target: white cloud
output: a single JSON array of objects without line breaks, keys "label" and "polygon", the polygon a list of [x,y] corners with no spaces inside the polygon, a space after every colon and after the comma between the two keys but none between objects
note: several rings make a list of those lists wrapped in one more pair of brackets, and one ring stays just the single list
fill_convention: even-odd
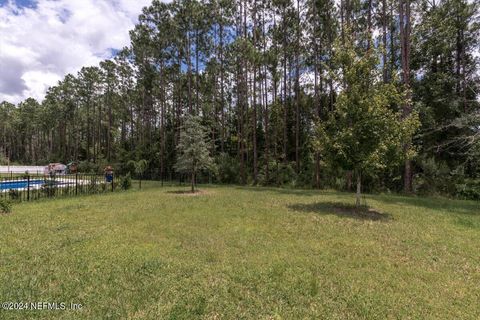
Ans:
[{"label": "white cloud", "polygon": [[129,44],[129,36],[128,31],[132,29],[143,7],[150,4],[151,0],[38,0],[33,8],[25,7],[19,7],[11,0],[6,4],[0,7],[0,101],[6,100],[15,104],[30,96],[41,101],[48,87],[54,85],[68,73],[75,73],[83,66],[96,65],[102,60],[111,56],[111,49],[120,49]]}]

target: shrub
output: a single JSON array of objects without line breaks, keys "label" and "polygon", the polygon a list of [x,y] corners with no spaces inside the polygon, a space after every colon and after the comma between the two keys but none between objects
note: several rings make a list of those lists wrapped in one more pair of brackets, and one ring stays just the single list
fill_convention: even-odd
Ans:
[{"label": "shrub", "polygon": [[4,213],[5,214],[10,213],[12,209],[12,205],[11,204],[8,200],[4,199],[0,199],[0,213]]},{"label": "shrub", "polygon": [[225,153],[221,153],[216,159],[217,166],[218,170],[217,178],[220,183],[237,183],[239,179],[239,164],[236,158],[232,157]]},{"label": "shrub", "polygon": [[456,195],[461,198],[471,200],[480,200],[480,180],[473,180],[469,181],[465,182],[467,183],[459,184],[457,186]]},{"label": "shrub", "polygon": [[120,188],[123,190],[127,190],[131,188],[132,184],[131,176],[130,173],[128,173],[124,176],[120,177],[119,182]]},{"label": "shrub", "polygon": [[0,154],[0,165],[7,165],[9,162],[5,154],[1,153]]},{"label": "shrub", "polygon": [[99,181],[98,181],[96,176],[93,176],[90,180],[88,185],[88,189],[89,193],[97,193],[99,190]]},{"label": "shrub", "polygon": [[8,193],[9,193],[9,195],[10,199],[15,200],[21,199],[20,198],[20,193],[19,191],[14,189],[10,189]]},{"label": "shrub", "polygon": [[298,178],[294,168],[295,164],[296,163],[290,162],[292,163],[280,163],[278,166],[278,171],[277,184],[281,186],[289,184],[294,185],[296,184]]},{"label": "shrub", "polygon": [[56,185],[55,181],[45,181],[41,188],[42,192],[48,197],[52,197],[55,196],[57,188],[57,183]]},{"label": "shrub", "polygon": [[78,163],[78,167],[77,168],[78,172],[83,173],[102,173],[103,171],[103,167],[99,160],[95,163],[88,161],[82,161]]},{"label": "shrub", "polygon": [[414,180],[414,190],[421,194],[438,194],[453,195],[457,193],[458,189],[457,185],[463,184],[464,176],[464,170],[462,166],[455,168],[450,168],[445,161],[437,161],[433,158],[427,158],[425,159],[420,159],[419,165],[421,170],[420,174],[417,174]]},{"label": "shrub", "polygon": [[272,185],[283,186],[287,185],[294,186],[298,183],[298,177],[296,173],[294,168],[295,164],[294,162],[290,163],[285,163],[278,161],[273,160],[269,162],[269,177],[267,181],[266,176],[266,165],[263,166],[260,171],[259,180],[262,185]]}]

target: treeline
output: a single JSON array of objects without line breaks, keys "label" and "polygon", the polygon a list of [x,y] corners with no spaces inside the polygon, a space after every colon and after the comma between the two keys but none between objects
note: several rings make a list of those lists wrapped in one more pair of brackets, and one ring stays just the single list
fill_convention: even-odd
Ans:
[{"label": "treeline", "polygon": [[207,178],[218,182],[351,188],[353,173],[326,162],[316,146],[316,126],[331,116],[340,94],[351,89],[346,70],[337,57],[345,48],[353,46],[356,56],[376,55],[378,76],[372,81],[395,85],[402,94],[404,102],[391,104],[390,108],[406,117],[415,111],[419,116],[421,125],[412,141],[405,141],[405,153],[398,163],[363,175],[366,190],[431,191],[454,193],[479,177],[479,63],[479,3],[464,0],[420,1],[400,0],[270,0],[191,0],[166,3],[155,1],[143,11],[131,35],[131,45],[97,67],[85,67],[76,75],[67,75],[57,86],[51,87],[42,103],[29,98],[16,106],[4,101],[0,106],[0,153],[11,161],[26,164],[42,164],[55,161],[80,161],[84,167],[101,167],[108,163],[123,171],[129,160],[147,159],[149,176],[159,179],[176,178],[174,167],[182,124],[187,114],[199,115],[209,132],[212,152],[219,170]]}]

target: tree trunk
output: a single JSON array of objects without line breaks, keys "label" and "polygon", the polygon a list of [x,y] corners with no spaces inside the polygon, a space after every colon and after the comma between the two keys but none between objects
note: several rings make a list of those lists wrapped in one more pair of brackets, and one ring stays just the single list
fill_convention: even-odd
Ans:
[{"label": "tree trunk", "polygon": [[224,47],[223,38],[223,23],[224,22],[220,23],[220,31],[219,29],[220,35],[219,34],[220,40],[220,64],[221,92],[221,150],[222,154],[224,152],[225,130],[225,112],[224,85],[224,62],[223,45]]},{"label": "tree trunk", "polygon": [[187,70],[188,76],[188,106],[189,114],[193,114],[192,101],[192,67],[191,63],[190,44],[190,37],[187,30],[187,62],[188,72]]},{"label": "tree trunk", "polygon": [[[264,106],[265,136],[265,162],[266,166],[265,173],[265,180],[267,184],[269,181],[269,151],[270,147],[269,126],[269,117],[268,98],[268,94],[267,71],[267,67],[268,66],[264,65],[264,89],[263,94],[264,92],[263,100]],[[262,27],[263,47],[262,54],[264,55],[266,51],[266,43],[265,20],[265,13],[266,12],[262,11]],[[275,94],[273,100],[275,103]]]},{"label": "tree trunk", "polygon": [[[403,106],[402,111],[402,117],[405,118],[409,116],[412,110],[410,99],[411,99],[410,88],[410,34],[411,30],[410,15],[410,0],[400,0],[399,5],[400,34],[401,46],[402,83],[403,82],[406,92],[405,97],[406,101]],[[404,192],[411,193],[412,189],[412,181],[411,160],[406,158],[404,169]],[[406,155],[410,147],[410,143],[407,142],[404,147],[405,153]]]},{"label": "tree trunk", "polygon": [[196,171],[192,170],[191,181],[191,192],[194,193],[195,191],[195,172]]},{"label": "tree trunk", "polygon": [[357,172],[356,193],[356,207],[359,208],[361,204],[361,173],[359,172]]},{"label": "tree trunk", "polygon": [[[404,189],[405,193],[410,193],[412,192],[412,188],[413,182],[412,175],[411,160],[407,159],[405,162],[404,167]],[[409,144],[405,146],[406,151],[407,150],[411,147],[410,146]]]},{"label": "tree trunk", "polygon": [[284,120],[283,126],[284,124],[283,139],[283,163],[287,163],[288,159],[287,152],[287,142],[288,138],[287,133],[287,115],[288,117],[287,110],[287,54],[286,31],[286,20],[285,22],[286,16],[285,9],[284,7],[283,14],[283,53],[283,112]]},{"label": "tree trunk", "polygon": [[195,105],[195,111],[197,116],[199,113],[199,42],[198,27],[195,31],[195,70],[196,68],[195,73],[196,73],[195,78],[195,88],[196,92]]},{"label": "tree trunk", "polygon": [[386,5],[386,0],[382,0],[382,14],[381,12],[382,18],[382,36],[383,50],[382,54],[383,68],[383,82],[386,83],[388,82],[388,74],[387,53],[387,26]]},{"label": "tree trunk", "polygon": [[372,0],[368,0],[368,4],[367,21],[367,38],[368,36],[367,43],[367,52],[370,51],[373,39],[372,38]]},{"label": "tree trunk", "polygon": [[317,152],[315,155],[315,185],[317,189],[320,189],[320,154]]},{"label": "tree trunk", "polygon": [[349,191],[349,193],[352,189],[352,171],[350,170],[346,172],[346,181],[347,191]]},{"label": "tree trunk", "polygon": [[[254,185],[258,184],[258,161],[257,138],[257,63],[258,62],[254,61],[253,70],[253,102],[252,106],[253,116],[252,122],[253,136],[253,173]],[[253,20],[254,24],[253,29],[253,45],[256,50],[257,46],[257,3],[258,2],[254,1]]]},{"label": "tree trunk", "polygon": [[295,70],[296,74],[295,85],[296,109],[295,116],[295,153],[296,169],[296,173],[299,174],[300,170],[300,158],[299,154],[300,144],[300,72],[299,68],[300,68],[299,64],[300,36],[300,4],[299,0],[297,0],[297,16],[298,22],[297,20],[298,25],[296,27],[297,39],[295,51]]}]

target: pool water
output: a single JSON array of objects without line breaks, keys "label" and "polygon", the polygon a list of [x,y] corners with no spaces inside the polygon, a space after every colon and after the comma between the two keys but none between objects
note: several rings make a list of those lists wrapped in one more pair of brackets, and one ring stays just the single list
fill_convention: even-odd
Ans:
[{"label": "pool water", "polygon": [[[0,182],[0,190],[20,189],[24,189],[27,188],[28,184],[28,180],[22,180],[18,181]],[[30,180],[30,186],[39,185],[43,184],[45,180]]]}]

